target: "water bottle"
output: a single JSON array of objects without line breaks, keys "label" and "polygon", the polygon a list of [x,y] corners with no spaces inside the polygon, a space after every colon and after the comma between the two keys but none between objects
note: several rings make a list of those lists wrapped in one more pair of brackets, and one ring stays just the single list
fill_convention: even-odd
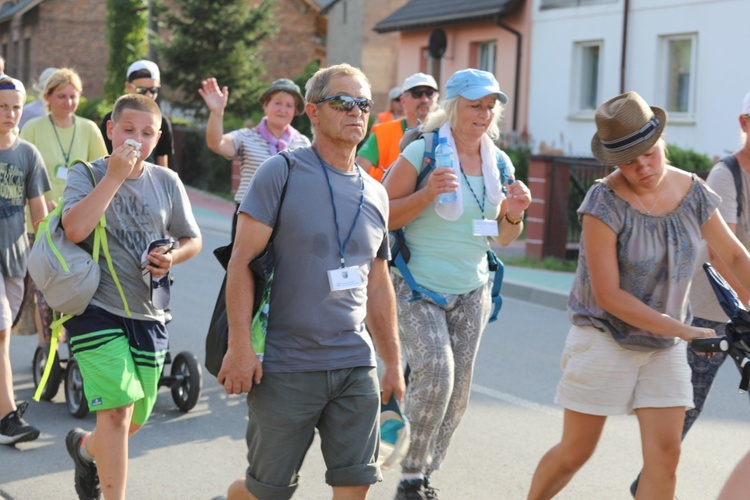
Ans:
[{"label": "water bottle", "polygon": [[[436,168],[453,168],[453,150],[447,143],[447,137],[440,137],[438,145],[435,151]],[[457,194],[456,190],[451,192],[441,193],[438,198],[438,202],[442,204],[451,203],[455,202],[457,199]]]}]

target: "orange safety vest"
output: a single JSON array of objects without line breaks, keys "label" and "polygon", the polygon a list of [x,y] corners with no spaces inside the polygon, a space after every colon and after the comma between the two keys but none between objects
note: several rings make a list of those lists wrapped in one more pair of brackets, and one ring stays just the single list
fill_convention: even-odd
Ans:
[{"label": "orange safety vest", "polygon": [[377,124],[372,127],[371,133],[376,135],[378,148],[378,163],[370,168],[369,174],[378,181],[382,181],[385,172],[398,157],[400,154],[400,142],[404,135],[403,128],[403,123],[405,119],[400,119],[392,121]]},{"label": "orange safety vest", "polygon": [[377,114],[377,119],[378,123],[383,123],[387,122],[392,121],[394,120],[393,113],[390,111],[385,111]]}]

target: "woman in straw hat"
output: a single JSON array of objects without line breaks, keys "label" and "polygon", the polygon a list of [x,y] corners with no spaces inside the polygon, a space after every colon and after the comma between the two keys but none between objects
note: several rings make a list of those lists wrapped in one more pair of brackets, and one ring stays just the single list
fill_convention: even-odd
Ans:
[{"label": "woman in straw hat", "polygon": [[[240,182],[234,198],[238,207],[243,198],[252,177],[256,170],[265,160],[283,150],[310,146],[310,140],[290,125],[294,116],[304,113],[304,98],[298,86],[290,79],[280,79],[273,82],[264,92],[260,98],[264,113],[262,120],[254,129],[244,128],[225,134],[223,130],[223,115],[228,99],[228,88],[219,86],[215,78],[209,78],[202,82],[202,88],[198,90],[210,111],[206,134],[207,146],[214,152],[226,157],[239,156],[241,161]],[[232,226],[232,241],[235,235],[238,213],[234,214]]]},{"label": "woman in straw hat", "polygon": [[635,413],[640,425],[644,466],[636,498],[674,499],[684,410],[693,406],[693,394],[686,356],[687,341],[716,335],[713,329],[691,326],[688,295],[699,244],[703,237],[746,287],[750,286],[750,255],[733,236],[717,209],[720,198],[695,176],[667,164],[662,133],[668,119],[665,110],[647,104],[636,92],[628,92],[603,103],[595,113],[597,131],[592,140],[593,155],[603,164],[616,170],[591,188],[578,211],[583,227],[578,267],[568,306],[571,327],[561,359],[563,373],[554,401],[565,408],[562,440],[542,457],[533,477],[528,499],[548,499],[557,494],[592,455],[608,415]]}]

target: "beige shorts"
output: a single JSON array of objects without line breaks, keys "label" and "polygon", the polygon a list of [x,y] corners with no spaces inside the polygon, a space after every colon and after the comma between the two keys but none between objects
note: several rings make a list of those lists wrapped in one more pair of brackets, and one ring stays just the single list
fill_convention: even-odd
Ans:
[{"label": "beige shorts", "polygon": [[693,391],[691,381],[691,374],[686,355],[686,342],[680,341],[671,348],[644,352],[628,350],[620,346],[610,334],[593,328],[572,326],[569,332],[561,360],[563,375],[557,389],[555,403],[567,409],[587,414],[606,416],[631,413],[639,408],[693,407]]},{"label": "beige shorts", "polygon": [[14,320],[20,309],[24,293],[24,278],[11,278],[3,276],[0,280],[0,330],[10,330]]}]

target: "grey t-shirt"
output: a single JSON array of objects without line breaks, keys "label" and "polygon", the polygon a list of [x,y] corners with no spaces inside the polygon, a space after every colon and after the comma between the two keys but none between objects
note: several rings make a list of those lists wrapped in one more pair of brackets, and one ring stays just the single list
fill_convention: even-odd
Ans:
[{"label": "grey t-shirt", "polygon": [[[164,311],[155,309],[151,303],[149,287],[142,278],[140,264],[142,254],[150,242],[168,235],[177,240],[184,237],[200,237],[200,231],[193,215],[190,203],[183,185],[176,173],[168,169],[144,162],[144,170],[138,178],[124,180],[105,212],[108,246],[117,275],[134,318],[164,321]],[[119,316],[127,316],[120,296],[103,255],[100,255],[101,281],[91,303]],[[69,171],[63,197],[64,211],[68,210],[93,190],[91,175],[83,164],[76,164]],[[101,158],[91,163],[98,183],[104,177],[107,167]],[[93,247],[93,232],[81,243],[89,252]]]},{"label": "grey t-shirt", "polygon": [[[705,183],[714,190],[721,198],[719,211],[726,222],[736,225],[736,236],[746,249],[750,249],[750,175],[744,168],[740,168],[743,184],[743,210],[738,220],[737,213],[737,191],[732,173],[723,162],[719,162],[712,168]],[[690,300],[693,311],[695,317],[718,322],[725,322],[729,319],[723,311],[703,269],[702,264],[709,261],[707,242],[702,241],[697,261],[690,294]]]},{"label": "grey t-shirt", "polygon": [[36,147],[19,137],[11,147],[0,150],[0,250],[2,254],[0,265],[3,277],[24,277],[26,273],[29,244],[26,227],[25,214],[25,206],[28,199],[34,199],[50,189],[50,183],[43,160]]},{"label": "grey t-shirt", "polygon": [[[311,148],[300,148],[283,153],[289,155],[291,168],[287,169],[285,159],[278,155],[269,158],[257,170],[238,210],[271,227],[277,223],[276,213],[281,192],[288,172],[287,188],[278,220],[279,226],[272,244],[276,266],[272,290],[263,370],[270,372],[297,372],[329,370],[365,366],[376,366],[373,346],[365,325],[368,277],[374,258],[389,259],[387,226],[388,214],[388,199],[384,188],[360,169],[356,172],[344,172],[328,165],[323,166]],[[339,244],[330,190],[323,167],[328,174],[338,217],[339,237],[343,243],[349,233],[360,205],[361,182],[364,182],[364,204],[345,251],[345,266],[358,266],[362,284],[356,288],[331,292],[327,271],[340,268]]]}]

